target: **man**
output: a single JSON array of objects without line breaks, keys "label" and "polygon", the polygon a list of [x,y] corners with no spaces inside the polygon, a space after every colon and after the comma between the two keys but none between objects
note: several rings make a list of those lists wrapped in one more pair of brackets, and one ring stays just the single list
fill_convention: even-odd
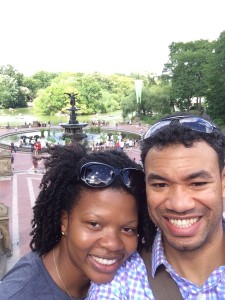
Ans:
[{"label": "man", "polygon": [[14,151],[16,154],[16,151],[14,143],[15,142],[11,142],[11,147],[10,145],[11,153]]},{"label": "man", "polygon": [[[159,271],[163,265],[176,284],[183,299],[225,299],[225,235],[223,226],[223,198],[225,198],[225,175],[224,162],[225,134],[213,124],[204,119],[189,115],[182,114],[166,117],[151,127],[144,136],[141,147],[141,155],[146,175],[146,187],[149,215],[158,229],[155,235],[154,241],[151,245],[151,259],[145,260],[147,268],[151,265],[151,276],[157,278]],[[167,299],[179,299],[171,296],[158,297],[158,291],[153,290],[152,280],[147,289],[145,280],[147,276],[142,268],[141,273],[134,269],[125,270],[123,273],[119,272],[108,286],[91,286],[91,292],[97,290],[98,295],[103,295],[106,299]],[[162,290],[166,290],[167,279],[159,284]],[[142,280],[142,289],[137,290],[135,285]],[[140,290],[146,296],[139,298]],[[150,231],[154,234],[154,229],[149,227]]]},{"label": "man", "polygon": [[225,234],[223,228],[223,199],[225,195],[225,177],[224,162],[225,136],[216,126],[201,118],[187,115],[173,116],[165,118],[150,128],[145,135],[142,145],[142,155],[146,176],[146,189],[149,213],[152,220],[159,229],[155,238],[152,250],[152,276],[160,264],[164,265],[176,283],[184,299],[225,299]]}]

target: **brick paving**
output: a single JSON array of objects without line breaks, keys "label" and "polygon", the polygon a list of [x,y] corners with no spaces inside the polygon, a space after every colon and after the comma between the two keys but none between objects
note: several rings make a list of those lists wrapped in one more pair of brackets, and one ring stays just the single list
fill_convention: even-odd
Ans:
[{"label": "brick paving", "polygon": [[[30,238],[29,234],[31,230],[32,209],[35,200],[39,192],[39,187],[44,171],[43,165],[41,161],[39,163],[37,173],[34,172],[32,161],[32,154],[20,152],[14,153],[13,175],[9,177],[0,178],[0,201],[9,207],[10,221],[9,223],[11,236],[13,245],[13,253],[12,257],[8,258],[8,270],[17,262],[20,257],[29,252],[30,248],[29,247]],[[137,133],[141,134],[146,128],[143,129],[136,125],[126,125],[118,125],[117,128],[109,128],[115,131],[115,129]],[[133,148],[124,149],[131,159],[135,159],[137,163],[140,159],[140,151],[138,147]],[[14,130],[0,129],[0,135],[13,131]]]}]

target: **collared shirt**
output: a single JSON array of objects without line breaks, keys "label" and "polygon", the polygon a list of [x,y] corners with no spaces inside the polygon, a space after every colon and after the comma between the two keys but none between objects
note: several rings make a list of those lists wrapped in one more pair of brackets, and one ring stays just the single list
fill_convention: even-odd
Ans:
[{"label": "collared shirt", "polygon": [[[117,300],[153,300],[155,299],[150,288],[146,269],[144,263],[138,254],[136,252],[128,259],[118,271],[113,280],[107,284],[92,284],[87,299],[91,300],[104,299]],[[200,287],[184,278],[180,277],[165,258],[161,232],[159,229],[154,240],[152,252],[152,276],[154,277],[156,270],[159,265],[164,264],[167,270],[173,278],[178,286],[184,300],[221,300],[225,299],[225,266],[222,266],[213,271],[203,285]]]},{"label": "collared shirt", "polygon": [[89,291],[87,299],[92,300],[106,299],[115,300],[142,300],[146,299],[153,300],[155,299],[149,286],[147,272],[145,265],[139,254],[136,252],[128,258],[124,264],[120,268],[117,272],[114,278],[110,283],[106,284],[96,284],[92,283]]},{"label": "collared shirt", "polygon": [[153,277],[157,268],[160,264],[164,264],[167,270],[175,281],[181,293],[182,297],[186,300],[220,300],[225,299],[225,266],[221,266],[213,271],[203,285],[200,287],[184,278],[180,277],[168,262],[165,257],[164,252],[164,248],[163,248],[161,232],[159,230],[154,241],[152,256],[152,275]]}]

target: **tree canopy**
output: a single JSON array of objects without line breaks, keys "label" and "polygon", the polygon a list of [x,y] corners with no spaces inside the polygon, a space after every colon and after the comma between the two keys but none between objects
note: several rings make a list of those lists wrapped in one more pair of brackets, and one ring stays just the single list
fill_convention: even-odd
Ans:
[{"label": "tree canopy", "polygon": [[210,62],[213,48],[213,44],[207,40],[196,40],[198,41],[183,43],[182,42],[176,43],[172,43],[169,47],[170,50],[169,61],[165,66],[163,73],[167,75],[167,79],[171,82],[171,95],[174,100],[177,107],[181,110],[189,110],[192,105],[191,101],[194,97],[199,98],[205,97],[207,88],[207,77],[206,73],[207,67]]},{"label": "tree canopy", "polygon": [[208,88],[206,94],[207,111],[213,119],[218,122],[216,123],[225,124],[225,31],[220,34],[218,39],[214,45],[214,50],[213,48],[210,64],[207,70]]},{"label": "tree canopy", "polygon": [[[67,72],[61,73],[54,73],[42,71],[36,73],[29,77],[24,77],[24,75],[16,70],[10,65],[4,66],[0,66],[0,107],[5,108],[9,108],[26,107],[29,101],[33,101],[35,109],[39,111],[44,115],[52,115],[58,113],[66,113],[70,105],[70,100],[65,93],[76,93],[76,105],[81,114],[85,114],[106,113],[122,109],[123,117],[134,116],[138,111],[142,117],[157,114],[163,115],[170,113],[176,110],[188,111],[193,108],[197,110],[199,114],[203,112],[203,108],[215,120],[221,124],[225,124],[225,31],[220,34],[218,39],[214,41],[201,40],[186,42],[172,42],[169,46],[170,53],[168,62],[164,64],[164,69],[161,75],[132,73],[130,75],[120,74],[107,75],[96,72],[91,74]],[[141,103],[137,103],[134,80],[143,80]],[[193,107],[193,100],[196,101]]]},{"label": "tree canopy", "polygon": [[22,73],[20,73],[16,70],[10,65],[6,65],[8,66],[0,66],[0,107],[4,108],[8,108],[25,107],[29,98],[29,93],[30,93],[29,89],[24,86],[23,81],[24,77]]}]

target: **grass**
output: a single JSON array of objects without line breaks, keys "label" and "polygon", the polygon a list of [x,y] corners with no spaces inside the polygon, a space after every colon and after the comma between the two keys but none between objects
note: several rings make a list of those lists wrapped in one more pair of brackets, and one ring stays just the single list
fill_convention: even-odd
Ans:
[{"label": "grass", "polygon": [[[30,123],[32,124],[34,120],[35,121],[46,122],[47,124],[49,120],[52,124],[57,125],[60,123],[68,123],[69,119],[69,113],[67,117],[59,116],[45,116],[38,114],[34,111],[32,107],[27,107],[29,108],[19,108],[14,110],[13,112],[7,109],[0,109],[0,125],[1,127],[5,127],[9,122],[10,127],[20,126],[25,124],[25,121],[28,125]],[[104,120],[110,123],[111,124],[122,121],[122,113],[121,111],[117,111],[115,112],[111,112],[106,114],[90,115],[79,115],[78,114],[77,119],[79,122],[83,122],[90,123],[93,119],[98,120]]]}]

